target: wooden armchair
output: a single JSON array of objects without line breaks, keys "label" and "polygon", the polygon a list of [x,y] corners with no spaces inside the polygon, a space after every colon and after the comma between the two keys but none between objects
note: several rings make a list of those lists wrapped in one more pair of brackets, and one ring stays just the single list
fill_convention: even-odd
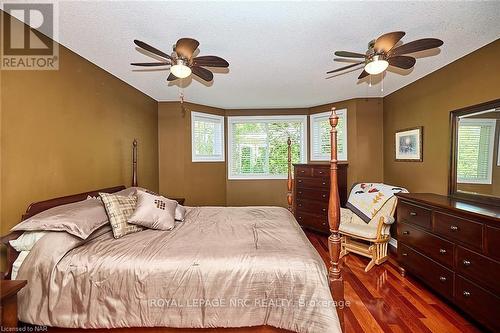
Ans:
[{"label": "wooden armchair", "polygon": [[368,272],[375,264],[379,265],[387,260],[388,243],[390,239],[390,226],[395,221],[394,216],[397,203],[397,196],[392,196],[368,223],[365,222],[350,210],[345,208],[341,208],[341,219],[339,231],[342,236],[341,243],[341,251],[340,256],[342,257],[351,252],[371,258],[371,260],[365,268],[365,272]]}]

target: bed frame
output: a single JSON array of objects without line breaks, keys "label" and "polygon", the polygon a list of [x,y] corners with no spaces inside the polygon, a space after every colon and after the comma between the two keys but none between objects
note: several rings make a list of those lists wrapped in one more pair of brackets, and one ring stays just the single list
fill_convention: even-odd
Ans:
[{"label": "bed frame", "polygon": [[[337,128],[339,116],[336,114],[335,107],[332,107],[332,112],[329,118],[331,128],[330,133],[331,148],[330,171],[330,187],[328,211],[328,216],[329,226],[331,234],[328,239],[330,259],[329,276],[330,289],[332,293],[333,298],[337,305],[336,309],[340,320],[342,331],[344,331],[344,315],[343,311],[344,305],[344,287],[342,273],[340,263],[341,237],[339,232],[340,218],[340,202],[338,186],[338,173],[337,146]],[[288,148],[288,165],[287,194],[288,209],[293,213],[293,183],[292,174],[291,151],[291,141],[289,137],[287,142]]]},{"label": "bed frame", "polygon": [[[331,127],[330,135],[331,139],[330,182],[330,190],[328,214],[331,235],[328,240],[331,266],[329,270],[329,282],[333,298],[337,305],[336,309],[340,320],[342,331],[344,331],[344,316],[343,312],[344,298],[344,289],[341,268],[339,264],[340,257],[341,241],[339,232],[340,214],[340,203],[338,191],[337,170],[337,132],[336,128],[339,118],[333,107],[332,113],[329,119]],[[67,204],[83,200],[89,196],[97,196],[99,192],[113,193],[126,188],[123,186],[117,186],[46,200],[30,204],[21,220],[24,220],[43,211],[60,205]],[[141,332],[184,333],[191,332],[216,332],[265,333],[284,333],[289,331],[268,326],[261,326],[257,327],[251,327],[224,329],[189,329],[167,328],[141,328]],[[1,243],[7,247],[7,270],[1,278],[10,279],[12,265],[19,253],[9,245],[9,240],[15,239],[21,235],[24,231],[12,232],[1,238]],[[287,200],[290,211],[292,211],[293,186],[291,156],[291,142],[289,138],[287,142],[288,150],[288,159]],[[137,173],[137,140],[133,140],[132,157],[132,186],[138,186]],[[105,330],[62,329],[54,328],[54,331],[91,332],[100,332]],[[137,328],[117,329],[121,332],[135,332]]]}]

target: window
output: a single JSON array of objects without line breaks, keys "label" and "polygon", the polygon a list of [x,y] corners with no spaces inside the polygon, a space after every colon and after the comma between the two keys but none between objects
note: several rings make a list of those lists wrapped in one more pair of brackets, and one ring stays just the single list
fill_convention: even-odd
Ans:
[{"label": "window", "polygon": [[465,119],[463,118],[459,120],[458,135],[457,181],[461,183],[492,184],[492,172],[493,160],[494,142],[496,123],[496,119]]},{"label": "window", "polygon": [[191,119],[192,145],[192,162],[215,162],[224,161],[224,117],[220,116],[196,112],[191,112]]},{"label": "window", "polygon": [[[331,127],[329,123],[329,117],[332,113],[330,112],[321,113],[310,115],[311,155],[311,161],[326,161],[330,160],[331,149],[330,140],[330,131]],[[337,127],[337,159],[341,161],[347,161],[347,109],[336,110],[336,112],[339,117],[339,121]]]},{"label": "window", "polygon": [[287,179],[288,159],[287,141],[289,136],[292,142],[292,163],[305,163],[307,154],[306,133],[307,116],[251,116],[247,117],[228,117],[228,158],[229,162],[228,169],[228,179]]}]

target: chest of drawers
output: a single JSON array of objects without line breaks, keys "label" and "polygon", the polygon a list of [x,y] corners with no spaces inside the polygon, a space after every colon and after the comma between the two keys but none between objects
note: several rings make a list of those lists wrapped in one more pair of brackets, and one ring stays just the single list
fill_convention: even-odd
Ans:
[{"label": "chest of drawers", "polygon": [[398,194],[397,221],[398,261],[403,273],[407,271],[417,277],[439,294],[453,303],[476,321],[493,331],[500,331],[500,318],[497,313],[500,306],[500,208],[472,203],[434,194],[412,193],[408,194]]},{"label": "chest of drawers", "polygon": [[[321,232],[329,234],[329,227],[327,214],[328,210],[329,191],[330,181],[330,168],[329,164],[294,164],[293,210],[296,218],[301,226]],[[344,206],[347,200],[347,164],[339,164],[338,175],[339,193],[341,206]]]}]

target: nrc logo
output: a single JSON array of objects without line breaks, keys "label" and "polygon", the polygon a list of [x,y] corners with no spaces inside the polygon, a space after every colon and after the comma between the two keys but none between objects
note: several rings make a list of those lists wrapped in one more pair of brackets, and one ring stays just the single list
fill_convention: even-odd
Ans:
[{"label": "nrc logo", "polygon": [[2,37],[2,69],[30,69],[34,70],[47,69],[58,69],[58,47],[57,43],[53,41],[56,30],[56,20],[54,7],[54,3],[3,3],[2,8],[3,12]]}]

